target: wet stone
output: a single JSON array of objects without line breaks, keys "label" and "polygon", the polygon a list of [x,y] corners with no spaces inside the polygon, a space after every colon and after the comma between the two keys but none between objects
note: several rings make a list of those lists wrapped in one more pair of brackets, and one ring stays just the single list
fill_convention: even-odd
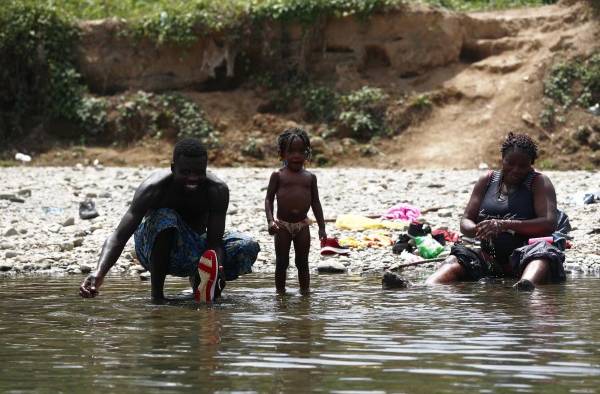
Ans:
[{"label": "wet stone", "polygon": [[64,242],[59,245],[60,251],[70,251],[74,249],[74,243],[72,242]]},{"label": "wet stone", "polygon": [[93,268],[91,266],[87,265],[81,265],[80,268],[80,272],[83,274],[87,274],[91,272]]},{"label": "wet stone", "polygon": [[145,281],[150,280],[150,277],[151,275],[149,271],[147,271],[139,274],[139,276],[140,280]]},{"label": "wet stone", "polygon": [[9,229],[3,234],[6,236],[11,236],[18,235],[18,231],[13,227]]},{"label": "wet stone", "polygon": [[319,262],[317,267],[317,271],[320,273],[345,273],[347,272],[347,268],[342,264],[338,262]]}]

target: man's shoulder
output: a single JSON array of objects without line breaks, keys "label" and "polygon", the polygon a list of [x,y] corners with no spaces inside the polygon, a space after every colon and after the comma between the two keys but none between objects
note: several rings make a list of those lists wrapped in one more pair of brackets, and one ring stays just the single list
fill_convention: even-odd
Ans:
[{"label": "man's shoulder", "polygon": [[210,193],[229,193],[229,188],[226,182],[221,179],[213,173],[207,171],[207,187]]},{"label": "man's shoulder", "polygon": [[166,170],[159,170],[152,173],[146,178],[142,181],[139,187],[141,189],[160,189],[166,187],[169,183],[169,182],[172,177],[172,171],[164,169]]}]

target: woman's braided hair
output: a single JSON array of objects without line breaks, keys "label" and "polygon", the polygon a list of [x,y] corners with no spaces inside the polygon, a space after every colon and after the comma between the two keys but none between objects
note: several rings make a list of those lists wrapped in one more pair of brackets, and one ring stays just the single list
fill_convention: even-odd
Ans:
[{"label": "woman's braided hair", "polygon": [[304,144],[305,148],[305,156],[307,160],[310,160],[312,153],[311,145],[310,144],[310,140],[306,131],[301,128],[295,127],[286,129],[282,134],[280,134],[277,139],[278,152],[280,157],[283,157],[284,153],[288,150],[290,145],[295,138],[300,138]]},{"label": "woman's braided hair", "polygon": [[524,134],[516,134],[512,132],[509,132],[506,138],[503,142],[501,146],[501,152],[503,159],[510,150],[518,149],[528,155],[531,159],[531,163],[534,163],[538,156],[538,148],[536,143],[528,135]]}]

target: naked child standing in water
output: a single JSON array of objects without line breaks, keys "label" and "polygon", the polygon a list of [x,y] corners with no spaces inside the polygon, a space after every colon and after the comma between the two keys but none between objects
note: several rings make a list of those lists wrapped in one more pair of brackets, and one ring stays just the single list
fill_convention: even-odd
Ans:
[{"label": "naked child standing in water", "polygon": [[[299,286],[301,294],[308,294],[310,286],[310,276],[308,264],[308,258],[310,247],[310,233],[309,228],[310,222],[307,216],[308,210],[312,209],[319,227],[319,238],[322,240],[326,238],[325,224],[317,186],[317,179],[315,175],[304,168],[304,164],[311,157],[311,149],[309,137],[305,131],[299,128],[291,128],[284,131],[278,138],[277,142],[279,155],[285,165],[271,174],[265,200],[265,208],[268,224],[269,234],[274,235],[276,259],[275,283],[277,293],[281,294],[285,293],[286,277],[289,260],[290,247],[293,241],[295,254],[295,264],[298,271]],[[274,202],[277,198],[277,215],[274,219]]]}]

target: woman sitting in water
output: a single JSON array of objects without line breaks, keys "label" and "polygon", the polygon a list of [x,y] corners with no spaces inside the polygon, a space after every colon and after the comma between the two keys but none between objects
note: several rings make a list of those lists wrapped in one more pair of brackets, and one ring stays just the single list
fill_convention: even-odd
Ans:
[{"label": "woman sitting in water", "polygon": [[549,282],[557,282],[566,280],[563,266],[564,254],[557,248],[545,242],[528,245],[528,239],[553,235],[557,227],[556,191],[548,177],[534,170],[532,166],[537,156],[537,144],[527,135],[509,133],[501,147],[502,167],[501,171],[492,171],[480,177],[474,188],[460,224],[461,232],[466,236],[481,240],[481,250],[474,249],[458,244],[453,247],[450,255],[439,269],[427,279],[426,284],[444,284],[462,280],[476,280],[490,276],[499,276],[520,278],[515,287],[521,290],[533,290],[535,286]]}]

